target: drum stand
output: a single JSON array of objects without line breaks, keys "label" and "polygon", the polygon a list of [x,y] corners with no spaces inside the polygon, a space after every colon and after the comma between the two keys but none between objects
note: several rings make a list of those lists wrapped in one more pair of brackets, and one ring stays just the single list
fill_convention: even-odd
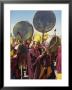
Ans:
[{"label": "drum stand", "polygon": [[27,71],[27,67],[23,67],[21,64],[21,79],[28,79]]}]

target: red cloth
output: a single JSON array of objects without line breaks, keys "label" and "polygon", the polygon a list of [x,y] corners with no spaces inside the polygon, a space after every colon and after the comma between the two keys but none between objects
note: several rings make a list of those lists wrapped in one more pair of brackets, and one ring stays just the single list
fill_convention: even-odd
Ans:
[{"label": "red cloth", "polygon": [[[40,54],[38,50],[33,48],[31,49],[29,49],[28,57],[27,58],[28,70],[28,74],[30,79],[32,79],[34,76],[33,65],[31,60],[32,60],[31,56],[29,55],[31,54],[37,58]],[[36,61],[35,60],[35,62],[36,62]]]},{"label": "red cloth", "polygon": [[28,54],[27,57],[28,55],[27,60],[28,70],[28,74],[30,79],[33,79],[33,72],[31,60],[30,52],[30,50]]},{"label": "red cloth", "polygon": [[56,64],[57,62],[56,66],[57,72],[61,73],[61,66],[62,68],[61,61],[61,46],[58,47],[57,57],[57,61]]}]

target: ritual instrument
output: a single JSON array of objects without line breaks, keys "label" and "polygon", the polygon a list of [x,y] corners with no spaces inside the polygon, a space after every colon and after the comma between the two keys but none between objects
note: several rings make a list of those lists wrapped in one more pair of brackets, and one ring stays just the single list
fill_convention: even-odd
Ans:
[{"label": "ritual instrument", "polygon": [[[33,35],[34,29],[33,31],[33,26],[27,21],[19,21],[21,22],[17,22],[13,29],[13,34],[16,39],[22,41],[22,42],[27,40],[31,38]],[[19,61],[18,59],[20,69],[21,71],[21,78],[23,79],[24,78],[28,78],[27,74],[26,76],[27,70],[27,64],[26,66],[27,62],[27,58],[26,60],[27,54],[28,52],[27,47],[23,46],[23,43],[21,43],[18,48],[17,51],[18,51],[19,59],[18,57]]]},{"label": "ritual instrument", "polygon": [[44,40],[43,41],[44,33],[48,32],[54,28],[56,22],[56,18],[54,12],[52,11],[37,11],[34,16],[33,20],[33,24],[36,30],[42,33],[42,43]]},{"label": "ritual instrument", "polygon": [[24,41],[32,37],[34,30],[33,31],[33,26],[27,21],[19,21],[21,22],[17,22],[13,29],[13,34],[16,39],[20,40],[24,40]]}]

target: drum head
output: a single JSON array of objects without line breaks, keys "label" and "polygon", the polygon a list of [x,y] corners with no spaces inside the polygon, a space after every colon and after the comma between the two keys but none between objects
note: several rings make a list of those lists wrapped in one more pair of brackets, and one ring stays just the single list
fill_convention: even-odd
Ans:
[{"label": "drum head", "polygon": [[33,22],[35,29],[39,31],[40,32],[44,33],[49,31],[52,30],[55,25],[56,21],[56,18],[54,13],[52,12],[54,11],[37,11],[33,19]]},{"label": "drum head", "polygon": [[26,40],[32,37],[33,33],[33,28],[31,24],[29,22],[25,21],[20,21],[22,22],[19,22],[15,25],[13,29],[13,33],[16,39],[21,40],[19,39],[23,40]]}]

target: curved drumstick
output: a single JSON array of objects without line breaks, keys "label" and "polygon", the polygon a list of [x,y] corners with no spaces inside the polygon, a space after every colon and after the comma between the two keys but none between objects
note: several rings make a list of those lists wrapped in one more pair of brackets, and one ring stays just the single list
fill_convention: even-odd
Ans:
[{"label": "curved drumstick", "polygon": [[22,36],[20,32],[17,32],[17,36],[18,34],[21,38],[22,40]]}]

